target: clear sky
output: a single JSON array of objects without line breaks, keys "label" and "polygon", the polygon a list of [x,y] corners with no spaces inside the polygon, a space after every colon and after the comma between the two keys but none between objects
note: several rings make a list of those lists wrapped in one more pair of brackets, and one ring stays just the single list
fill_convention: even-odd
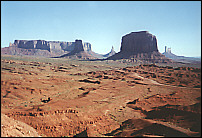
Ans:
[{"label": "clear sky", "polygon": [[10,42],[14,43],[14,40],[49,40],[74,42],[76,39],[80,39],[84,42],[88,42],[92,44],[92,50],[97,53],[104,54],[108,53],[113,45],[116,52],[120,52],[121,42],[121,37],[131,32],[142,31],[148,31],[157,37],[158,48],[161,53],[164,52],[165,46],[170,47],[173,54],[184,56],[201,56],[201,1],[1,1],[1,47],[7,47]]}]

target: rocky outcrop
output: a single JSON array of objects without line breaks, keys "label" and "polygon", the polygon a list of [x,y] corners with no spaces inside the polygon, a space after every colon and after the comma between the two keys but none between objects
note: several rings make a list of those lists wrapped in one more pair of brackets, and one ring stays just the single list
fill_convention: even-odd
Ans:
[{"label": "rocky outcrop", "polygon": [[51,47],[51,45],[48,41],[42,40],[15,40],[14,45],[15,46],[19,47],[17,48],[32,49],[37,49],[46,50],[50,51]]},{"label": "rocky outcrop", "polygon": [[91,44],[89,43],[82,43],[83,45],[84,51],[92,51],[91,48]]},{"label": "rocky outcrop", "polygon": [[103,59],[116,54],[112,46],[112,50],[108,53],[107,54],[103,54],[95,53],[91,48],[91,44],[87,42],[82,42],[82,40],[75,40],[75,42],[69,42],[55,41],[35,40],[15,40],[14,43],[9,43],[9,47],[2,48],[1,50],[1,54],[16,55],[24,55],[35,56],[54,57],[68,57],[72,58],[93,59]]},{"label": "rocky outcrop", "polygon": [[54,41],[36,40],[15,40],[14,43],[9,43],[9,47],[7,47],[1,48],[1,54],[14,55],[24,55],[35,56],[54,57],[63,55],[69,53],[75,49],[75,51],[77,50],[81,50],[81,49],[78,49],[80,44],[81,45],[82,45],[82,50],[90,52],[91,52],[91,44],[87,42],[80,43],[79,41],[71,42]]},{"label": "rocky outcrop", "polygon": [[171,52],[171,48],[167,48],[165,45],[165,52],[161,53],[164,55],[165,55],[165,57],[169,58],[176,62],[187,63],[201,64],[201,58],[191,57],[180,56],[176,55]]},{"label": "rocky outcrop", "polygon": [[14,119],[7,116],[8,115],[2,114],[1,115],[1,122],[2,120],[1,127],[1,136],[4,137],[40,137],[40,136],[36,130],[32,127],[25,123]]},{"label": "rocky outcrop", "polygon": [[[73,53],[80,52],[80,51],[86,51],[86,49],[84,48],[84,45],[82,44],[82,40],[75,40],[75,47],[74,50],[72,51]],[[85,49],[85,50],[84,50]]]},{"label": "rocky outcrop", "polygon": [[[69,42],[53,41],[37,40],[15,40],[14,43],[9,45],[10,47],[15,46],[19,48],[30,49],[35,49],[48,50],[49,52],[54,51],[70,51],[74,50],[75,46],[75,43],[77,42]],[[83,43],[83,48],[87,51],[91,51],[91,44],[86,42]]]},{"label": "rocky outcrop", "polygon": [[60,45],[63,50],[68,51],[72,51],[74,48],[75,43],[73,42],[60,42]]},{"label": "rocky outcrop", "polygon": [[155,51],[158,52],[157,43],[157,41],[156,36],[153,35],[146,31],[143,31],[139,32],[133,32],[122,37],[121,50],[123,52],[131,53],[135,54],[140,53],[147,53]]},{"label": "rocky outcrop", "polygon": [[109,57],[117,53],[114,51],[114,47],[112,45],[112,48],[110,52],[104,55],[104,57]]},{"label": "rocky outcrop", "polygon": [[70,53],[62,55],[61,57],[77,58],[84,59],[101,59],[109,57],[115,54],[116,52],[114,50],[113,45],[111,51],[108,53],[104,55],[96,53],[91,50],[91,45],[87,43],[82,43],[82,40],[75,40],[75,46],[74,51],[73,49]]},{"label": "rocky outcrop", "polygon": [[89,53],[91,50],[91,45],[86,43],[87,44],[82,43],[82,40],[75,40],[75,42],[74,51],[73,49],[70,53],[62,55],[62,56],[59,57],[75,58],[73,59],[77,58],[76,59],[78,58],[79,59],[98,59],[90,54]]},{"label": "rocky outcrop", "polygon": [[141,31],[139,32],[133,32],[122,37],[121,50],[121,51],[112,56],[106,59],[109,60],[113,60],[126,59],[130,59],[131,62],[135,62],[139,61],[144,62],[154,62],[152,63],[161,62],[171,62],[171,60],[166,58],[165,56],[158,52],[157,41],[156,36],[155,36],[151,34],[147,31]]},{"label": "rocky outcrop", "polygon": [[19,48],[15,46],[9,46],[11,47],[7,47],[1,48],[1,54],[4,55],[10,55],[25,56],[23,55],[30,56],[45,57],[51,57],[58,56],[62,55],[66,53],[69,53],[69,51],[65,51],[53,50],[50,52],[47,50],[35,49],[31,49]]},{"label": "rocky outcrop", "polygon": [[116,52],[114,50],[113,45],[112,48],[110,52],[106,54],[102,54],[96,53],[91,50],[92,51],[88,51],[88,55],[89,53],[90,55],[99,59],[105,59],[115,54]]}]

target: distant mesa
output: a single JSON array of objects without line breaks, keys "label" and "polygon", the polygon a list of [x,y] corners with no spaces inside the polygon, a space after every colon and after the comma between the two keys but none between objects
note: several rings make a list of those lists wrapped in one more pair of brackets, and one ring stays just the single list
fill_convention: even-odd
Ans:
[{"label": "distant mesa", "polygon": [[[55,50],[64,51],[71,51],[73,50],[75,46],[75,42],[69,42],[53,41],[37,40],[15,40],[13,44],[11,42],[9,46],[15,46],[19,48],[30,49],[35,49],[48,50],[50,52]],[[89,50],[91,50],[91,44],[87,42],[85,42],[84,45],[84,49]]]},{"label": "distant mesa", "polygon": [[89,54],[88,51],[91,51],[91,45],[86,45],[82,43],[82,40],[75,40],[75,44],[74,48],[70,53],[62,55],[61,57],[60,55],[60,58],[63,57],[75,58],[84,59],[97,59],[97,58]]},{"label": "distant mesa", "polygon": [[178,56],[172,53],[171,52],[171,48],[167,48],[167,46],[165,46],[165,52],[163,53],[162,54],[166,56],[168,58],[174,59],[179,57]]},{"label": "distant mesa", "polygon": [[[36,56],[49,57],[60,56],[64,54],[66,54],[74,50],[75,44],[75,42],[70,42],[54,41],[36,40],[15,40],[14,43],[10,43],[9,46],[10,47],[1,48],[1,52],[2,54],[15,55],[21,55]],[[86,50],[89,51],[91,50],[91,44],[87,42],[85,42],[83,43],[85,51]]]},{"label": "distant mesa", "polygon": [[90,43],[88,42],[82,42],[82,40],[75,40],[75,42],[68,42],[56,41],[36,40],[15,40],[14,43],[9,43],[9,47],[7,47],[1,48],[1,54],[14,55],[24,55],[33,56],[52,57],[63,57],[81,59],[104,59],[116,53],[113,48],[112,46],[112,50],[108,53],[104,55],[102,54],[95,53],[91,48],[92,47]]},{"label": "distant mesa", "polygon": [[139,61],[150,62],[158,63],[159,62],[167,63],[168,62],[172,62],[171,60],[167,58],[158,51],[157,42],[156,36],[155,36],[151,34],[147,31],[142,31],[138,32],[132,32],[122,37],[121,48],[120,52],[119,52],[112,56],[106,59],[110,60],[129,59],[133,62]]},{"label": "distant mesa", "polygon": [[171,48],[167,48],[167,46],[165,46],[165,52],[161,53],[164,55],[165,55],[165,57],[169,58],[176,62],[186,63],[190,63],[201,64],[201,58],[192,57],[178,56],[174,54],[171,52]]}]

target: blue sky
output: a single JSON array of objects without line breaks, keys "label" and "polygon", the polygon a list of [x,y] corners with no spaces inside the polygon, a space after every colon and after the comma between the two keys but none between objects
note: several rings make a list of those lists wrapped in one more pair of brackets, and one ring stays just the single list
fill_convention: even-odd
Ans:
[{"label": "blue sky", "polygon": [[164,52],[165,46],[171,47],[172,53],[183,56],[201,56],[201,1],[124,1],[46,1],[1,1],[1,47],[7,47],[11,41],[13,43],[15,39],[22,40],[50,40],[74,42],[76,39],[80,39],[84,42],[90,42],[92,45],[92,50],[97,53],[104,54],[109,52],[113,45],[116,52],[120,52],[121,42],[121,37],[131,32],[142,31],[144,30],[149,32],[157,37],[158,48],[161,53]]}]

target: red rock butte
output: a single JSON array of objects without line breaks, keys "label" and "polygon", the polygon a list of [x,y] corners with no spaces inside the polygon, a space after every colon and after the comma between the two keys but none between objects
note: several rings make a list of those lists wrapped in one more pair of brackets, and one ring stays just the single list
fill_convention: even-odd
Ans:
[{"label": "red rock butte", "polygon": [[158,51],[157,41],[156,36],[151,34],[147,31],[141,31],[139,32],[132,32],[122,37],[121,47],[120,52],[108,58],[110,60],[114,60],[128,58],[134,58],[142,60],[147,60],[153,62],[170,62],[170,60],[168,59]]},{"label": "red rock butte", "polygon": [[121,50],[123,52],[130,52],[134,54],[141,53],[153,52],[154,51],[158,52],[157,43],[157,41],[156,36],[155,36],[151,34],[147,31],[141,31],[139,32],[133,32],[122,37]]}]

